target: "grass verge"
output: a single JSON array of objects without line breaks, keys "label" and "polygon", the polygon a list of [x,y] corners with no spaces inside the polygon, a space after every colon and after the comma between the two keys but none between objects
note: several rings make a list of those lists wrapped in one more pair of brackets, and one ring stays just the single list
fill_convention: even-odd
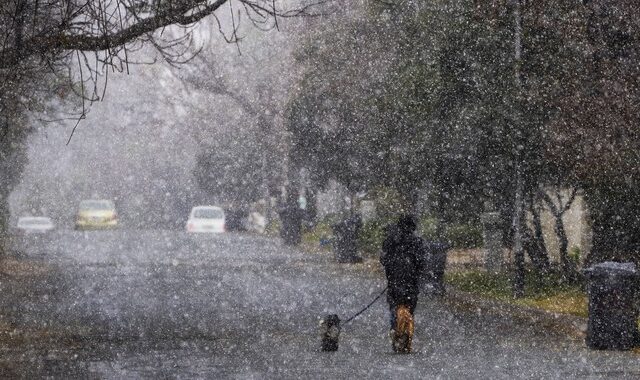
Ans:
[{"label": "grass verge", "polygon": [[517,305],[523,305],[541,309],[556,313],[569,314],[584,317],[588,316],[588,306],[587,297],[582,284],[568,284],[562,281],[562,277],[556,272],[542,277],[529,272],[526,277],[525,294],[524,298],[514,299],[513,296],[511,274],[507,273],[500,273],[494,274],[477,270],[469,271],[447,272],[446,277],[447,283],[459,290]]}]

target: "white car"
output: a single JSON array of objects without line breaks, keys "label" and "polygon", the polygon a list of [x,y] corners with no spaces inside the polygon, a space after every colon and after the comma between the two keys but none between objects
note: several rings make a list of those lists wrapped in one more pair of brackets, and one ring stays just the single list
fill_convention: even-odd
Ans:
[{"label": "white car", "polygon": [[22,233],[45,233],[54,229],[55,227],[53,221],[48,217],[20,217],[17,223],[17,227],[18,231]]},{"label": "white car", "polygon": [[197,206],[192,208],[186,227],[187,232],[200,233],[221,233],[226,231],[225,224],[226,220],[224,212],[222,208],[215,206]]}]

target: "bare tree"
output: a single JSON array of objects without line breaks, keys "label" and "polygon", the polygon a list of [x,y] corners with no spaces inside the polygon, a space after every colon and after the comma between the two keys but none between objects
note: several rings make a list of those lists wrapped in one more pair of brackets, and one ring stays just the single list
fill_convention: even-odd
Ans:
[{"label": "bare tree", "polygon": [[[0,52],[0,68],[11,67],[27,57],[42,56],[61,51],[105,51],[106,62],[112,63],[116,59],[126,62],[127,44],[139,40],[158,43],[158,36],[153,34],[156,30],[173,25],[179,25],[187,28],[185,35],[169,40],[166,45],[157,46],[168,48],[190,41],[189,27],[203,18],[213,14],[225,4],[229,5],[229,9],[232,13],[234,4],[241,9],[254,24],[269,28],[277,25],[277,17],[290,17],[313,14],[315,7],[329,1],[319,0],[298,7],[284,8],[281,1],[265,0],[87,0],[12,0],[2,8],[3,18],[12,22],[8,25],[14,25],[15,32],[4,36],[3,46]],[[228,40],[233,41],[237,39],[234,27]]]},{"label": "bare tree", "polygon": [[535,194],[530,197],[529,204],[529,211],[531,215],[531,219],[533,230],[533,232],[526,231],[529,239],[530,239],[528,252],[532,261],[538,270],[542,273],[547,273],[550,268],[550,262],[546,245],[544,239],[542,223],[540,214],[542,206],[539,201],[539,200]]},{"label": "bare tree", "polygon": [[577,195],[577,189],[575,188],[571,189],[569,195],[566,200],[563,198],[561,190],[557,188],[554,191],[555,200],[544,190],[540,190],[540,195],[545,202],[554,217],[554,230],[557,236],[559,244],[559,250],[563,276],[568,281],[572,281],[576,279],[577,274],[577,270],[574,262],[572,262],[568,255],[568,239],[564,225],[563,218],[564,214],[570,209]]},{"label": "bare tree", "polygon": [[[216,21],[222,37],[228,42],[239,42],[238,28],[241,22],[250,23],[262,30],[277,28],[280,18],[314,15],[323,10],[317,7],[326,5],[330,0],[109,0],[5,0],[0,3],[0,179],[0,237],[5,228],[6,216],[6,199],[21,169],[17,164],[24,157],[24,141],[29,133],[25,117],[38,112],[39,108],[57,98],[65,98],[70,95],[79,100],[78,109],[55,119],[72,119],[78,123],[86,117],[86,111],[90,104],[101,99],[107,87],[109,71],[128,72],[133,52],[145,46],[151,46],[158,51],[161,59],[173,65],[184,63],[193,58],[201,48],[193,37],[194,25],[209,15]],[[218,19],[222,11],[232,16],[231,26],[227,27]]]},{"label": "bare tree", "polygon": [[[313,0],[309,2],[262,0],[10,0],[0,6],[0,74],[5,75],[9,72],[55,72],[61,63],[65,65],[73,64],[79,86],[68,86],[88,102],[100,99],[106,87],[109,70],[128,71],[131,52],[147,45],[153,46],[165,61],[173,65],[187,62],[202,48],[194,42],[193,32],[196,23],[209,15],[214,18],[224,39],[230,42],[238,42],[240,38],[237,33],[242,17],[262,30],[278,27],[278,18],[310,15],[330,0]],[[217,15],[222,12],[229,12],[232,22],[229,30],[225,30]],[[98,78],[104,74],[103,86],[98,86]]]},{"label": "bare tree", "polygon": [[[270,83],[258,83],[255,87],[250,89],[250,93],[227,81],[220,70],[219,64],[212,59],[211,55],[202,53],[193,62],[204,68],[209,75],[204,80],[198,76],[181,73],[180,78],[189,89],[222,97],[232,101],[248,119],[252,129],[255,129],[251,137],[252,141],[250,148],[260,153],[255,157],[260,170],[262,197],[265,201],[266,211],[266,216],[268,219],[271,213],[270,206],[271,190],[279,181],[283,171],[282,163],[286,156],[282,151],[282,132],[278,127],[276,120],[281,115],[281,108],[275,98],[277,91]],[[208,163],[205,158],[198,161],[200,166],[216,166],[212,163]],[[259,67],[261,62],[252,62],[253,67]],[[209,146],[203,146],[200,148],[206,150],[213,148]],[[207,170],[202,167],[198,170]]]}]

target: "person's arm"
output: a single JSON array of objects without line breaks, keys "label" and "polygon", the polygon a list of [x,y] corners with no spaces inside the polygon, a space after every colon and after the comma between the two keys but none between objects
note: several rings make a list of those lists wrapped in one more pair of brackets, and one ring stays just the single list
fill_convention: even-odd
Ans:
[{"label": "person's arm", "polygon": [[386,268],[387,265],[389,261],[389,258],[388,253],[390,252],[391,244],[392,244],[389,237],[387,237],[383,242],[382,247],[382,251],[380,259],[381,264]]}]

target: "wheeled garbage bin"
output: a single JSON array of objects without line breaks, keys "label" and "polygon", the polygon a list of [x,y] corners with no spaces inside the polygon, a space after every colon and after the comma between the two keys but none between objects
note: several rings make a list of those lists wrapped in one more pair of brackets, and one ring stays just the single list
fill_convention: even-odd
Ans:
[{"label": "wheeled garbage bin", "polygon": [[336,259],[339,263],[357,263],[362,262],[362,258],[358,256],[357,249],[358,235],[362,226],[361,220],[358,214],[355,214],[346,219],[334,224],[332,227],[334,236],[334,248]]},{"label": "wheeled garbage bin", "polygon": [[638,330],[637,324],[638,314],[635,303],[635,298],[637,294],[637,287],[638,273],[634,263],[604,262],[592,266],[584,271],[588,281],[589,314],[586,341],[587,346],[594,349],[627,350],[637,346]]},{"label": "wheeled garbage bin", "polygon": [[427,256],[425,272],[423,275],[422,283],[432,294],[440,296],[445,294],[444,274],[445,274],[447,255],[447,250],[449,249],[449,245],[444,242],[434,241],[426,243],[427,253],[426,251]]}]

